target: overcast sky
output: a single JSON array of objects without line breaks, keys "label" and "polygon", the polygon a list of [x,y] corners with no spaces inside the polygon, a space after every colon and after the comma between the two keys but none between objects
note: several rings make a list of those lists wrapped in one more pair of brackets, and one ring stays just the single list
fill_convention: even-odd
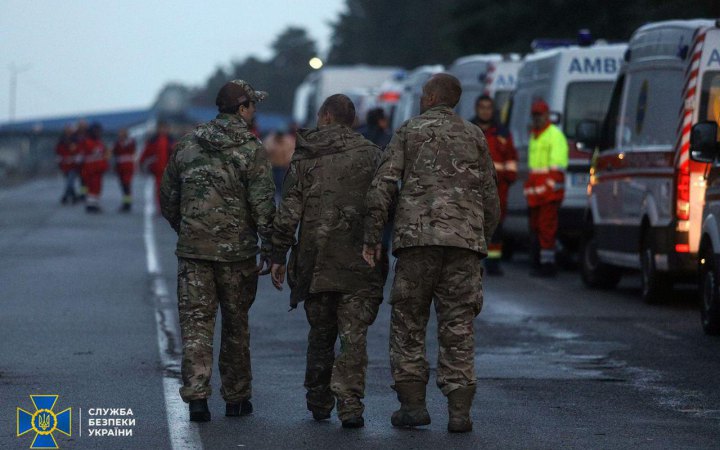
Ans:
[{"label": "overcast sky", "polygon": [[328,49],[331,30],[329,25],[344,8],[344,0],[314,0],[310,1],[276,0],[249,1],[241,0],[174,1],[124,0],[0,0],[0,122],[8,121],[9,115],[10,66],[27,67],[18,77],[16,120],[59,115],[117,110],[149,106],[162,86],[170,80],[195,85],[202,83],[219,65],[226,66],[233,60],[241,60],[252,54],[265,58],[271,54],[269,46],[277,35],[288,25],[305,27],[323,52]]}]

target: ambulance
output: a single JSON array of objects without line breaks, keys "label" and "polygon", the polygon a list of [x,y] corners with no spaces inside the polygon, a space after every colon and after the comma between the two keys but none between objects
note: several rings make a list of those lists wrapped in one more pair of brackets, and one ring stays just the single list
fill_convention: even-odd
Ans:
[{"label": "ambulance", "polygon": [[693,121],[690,138],[690,156],[694,164],[707,164],[703,180],[706,186],[705,201],[698,252],[699,282],[699,289],[701,300],[701,321],[704,331],[711,335],[720,335],[720,165],[720,133],[717,128],[720,123],[720,20],[712,26],[704,29],[704,35],[699,35],[702,42],[697,66],[698,72],[695,81],[695,92],[699,97],[699,109]]},{"label": "ambulance", "polygon": [[428,65],[421,66],[409,72],[402,84],[401,89],[400,97],[393,112],[391,123],[391,128],[396,129],[409,119],[420,114],[420,98],[422,95],[422,87],[432,75],[442,72],[445,68],[441,65]]},{"label": "ambulance", "polygon": [[[582,256],[582,279],[588,287],[611,288],[619,282],[624,268],[641,270],[642,298],[650,304],[671,294],[674,282],[685,279],[694,280],[698,269],[698,254],[720,251],[712,230],[715,219],[709,216],[703,221],[708,163],[690,160],[690,141],[693,125],[710,120],[717,121],[720,81],[720,30],[714,20],[684,20],[653,23],[639,28],[632,36],[607,114],[599,134],[588,190],[590,200]],[[587,120],[578,127],[582,136],[590,140],[597,124]],[[706,263],[716,261],[708,253]]]},{"label": "ambulance", "polygon": [[[508,200],[508,214],[503,228],[509,236],[524,238],[528,235],[527,204],[523,194],[523,180],[527,179],[528,148],[531,124],[531,106],[534,100],[543,98],[550,108],[552,121],[564,132],[569,144],[569,165],[565,179],[565,196],[559,212],[559,228],[558,237],[561,249],[575,251],[578,247],[584,226],[583,217],[587,208],[587,190],[591,153],[584,144],[576,139],[577,125],[586,120],[599,122],[604,118],[626,48],[626,44],[610,44],[590,41],[582,45],[565,45],[539,50],[526,56],[520,69],[510,111],[509,127],[518,151],[518,182],[511,187]],[[569,251],[563,251],[560,256],[567,255]]]},{"label": "ambulance", "polygon": [[298,87],[295,92],[293,110],[293,119],[298,126],[303,127],[314,126],[319,108],[328,96],[339,93],[357,95],[358,90],[370,90],[375,89],[382,85],[386,80],[394,78],[404,73],[400,67],[394,67],[355,65],[349,66],[326,66],[319,70],[310,73]]},{"label": "ambulance", "polygon": [[461,117],[467,120],[471,119],[475,114],[475,103],[478,97],[484,94],[493,98],[498,111],[502,112],[508,101],[515,87],[515,83],[518,71],[521,65],[521,57],[517,54],[502,55],[498,54],[481,54],[467,56],[459,58],[451,65],[448,72],[460,80],[462,87],[462,94],[456,110]]}]

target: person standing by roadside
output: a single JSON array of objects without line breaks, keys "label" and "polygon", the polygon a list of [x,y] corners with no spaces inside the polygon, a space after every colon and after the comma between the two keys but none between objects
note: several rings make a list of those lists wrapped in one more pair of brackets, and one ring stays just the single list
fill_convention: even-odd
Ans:
[{"label": "person standing by roadside", "polygon": [[134,139],[129,138],[127,129],[122,128],[118,133],[118,137],[113,149],[113,153],[116,171],[118,175],[123,195],[122,200],[121,212],[131,212],[133,199],[132,194],[132,181],[134,172],[135,162],[136,144]]},{"label": "person standing by roadside", "polygon": [[532,125],[531,136],[528,149],[528,163],[529,175],[524,187],[524,192],[529,208],[529,221],[534,269],[530,272],[530,276],[545,277],[556,277],[556,241],[559,219],[559,209],[564,197],[565,174],[568,164],[568,143],[562,131],[550,121],[549,107],[545,101],[538,99],[531,105]]},{"label": "person standing by roadside", "polygon": [[[368,360],[366,345],[368,328],[375,320],[382,297],[385,276],[380,266],[371,268],[362,261],[362,220],[365,210],[365,198],[380,156],[379,148],[351,129],[355,116],[354,104],[346,95],[336,94],[327,98],[318,112],[318,128],[299,131],[295,153],[283,187],[284,195],[273,225],[273,253],[272,280],[277,289],[281,289],[285,276],[286,252],[292,247],[289,268],[289,283],[291,287],[291,308],[303,301],[310,330],[308,337],[307,362],[305,380],[307,407],[318,421],[329,418],[335,403],[343,428],[363,428],[365,379]],[[340,338],[340,354],[335,356],[335,343]],[[299,235],[297,244],[295,238],[299,224]]]},{"label": "person standing by roadside", "polygon": [[392,252],[397,256],[396,271],[391,297],[392,306],[390,340],[391,369],[400,407],[391,417],[392,426],[407,427],[426,425],[431,421],[425,402],[429,368],[425,353],[426,328],[433,301],[437,312],[439,345],[437,383],[448,401],[448,432],[467,432],[472,430],[470,412],[476,388],[474,365],[474,319],[483,307],[481,261],[487,254],[487,245],[499,221],[500,211],[495,172],[487,143],[480,129],[459,117],[453,110],[461,96],[460,82],[450,74],[434,74],[423,87],[420,115],[411,119],[398,129],[384,154],[367,196],[363,257],[373,267],[382,253],[380,241],[390,206],[397,199]]},{"label": "person standing by roadside", "polygon": [[101,209],[99,203],[102,190],[103,177],[109,166],[109,153],[105,145],[102,140],[102,126],[98,123],[93,123],[89,128],[86,138],[82,142],[81,152],[82,156],[82,167],[81,172],[82,178],[87,189],[86,212],[91,213],[100,213]]},{"label": "person standing by roadside", "polygon": [[391,139],[392,135],[389,129],[389,121],[382,108],[374,108],[367,112],[366,121],[366,125],[361,132],[365,138],[371,141],[383,151]]},{"label": "person standing by roadside", "polygon": [[206,401],[211,394],[210,378],[213,364],[213,340],[218,304],[222,314],[222,331],[219,364],[222,395],[226,403],[226,416],[234,417],[252,413],[251,369],[248,314],[256,296],[258,276],[269,273],[270,235],[275,210],[274,189],[270,166],[261,143],[249,128],[256,111],[256,103],[263,100],[267,94],[253,89],[246,81],[235,80],[225,84],[219,91],[216,100],[219,113],[214,120],[199,126],[180,141],[169,162],[162,181],[160,193],[161,214],[178,234],[176,253],[178,260],[178,304],[183,350],[181,398],[189,404],[190,421],[208,421],[212,418]]},{"label": "person standing by roadside", "polygon": [[70,203],[74,204],[79,198],[76,189],[76,185],[79,172],[77,149],[73,144],[73,130],[72,126],[68,125],[64,128],[63,133],[60,137],[56,146],[56,153],[60,170],[63,174],[65,182],[63,195],[60,202],[64,205]]},{"label": "person standing by roadside", "polygon": [[71,139],[71,150],[76,156],[76,166],[78,169],[80,185],[78,201],[85,202],[87,195],[87,187],[84,179],[82,176],[83,154],[84,143],[88,136],[88,124],[86,120],[79,120]]},{"label": "person standing by roadside", "polygon": [[159,201],[159,193],[164,171],[168,163],[175,141],[170,134],[170,130],[168,124],[162,120],[157,123],[157,133],[148,140],[142,153],[139,162],[141,166],[146,166],[151,174],[155,177],[156,197]]},{"label": "person standing by roadside", "polygon": [[500,222],[491,240],[488,244],[488,256],[485,260],[485,273],[489,275],[502,275],[501,259],[503,255],[503,239],[502,226],[507,213],[509,187],[517,180],[517,163],[518,157],[511,133],[496,120],[497,113],[493,99],[487,95],[482,95],[477,98],[475,106],[476,115],[470,121],[480,127],[486,138],[498,179],[498,191],[500,202],[500,209],[501,213]]}]

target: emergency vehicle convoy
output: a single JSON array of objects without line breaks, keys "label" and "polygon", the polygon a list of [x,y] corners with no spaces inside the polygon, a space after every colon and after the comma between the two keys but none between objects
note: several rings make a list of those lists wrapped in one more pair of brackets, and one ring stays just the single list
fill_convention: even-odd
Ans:
[{"label": "emergency vehicle convoy", "polygon": [[462,94],[456,110],[461,117],[467,120],[475,115],[475,101],[481,95],[486,94],[492,97],[499,110],[505,105],[515,87],[515,79],[521,63],[520,55],[514,54],[507,55],[493,54],[482,55],[461,56],[449,67],[448,72],[458,78],[462,85]]},{"label": "emergency vehicle convoy", "polygon": [[[690,160],[690,141],[693,125],[710,120],[717,123],[720,82],[720,33],[716,22],[707,20],[658,22],[641,27],[632,36],[601,132],[597,151],[593,161],[589,189],[590,205],[586,218],[588,226],[582,258],[582,279],[589,287],[614,287],[620,279],[623,268],[641,269],[642,275],[642,298],[653,303],[669,293],[675,280],[686,278],[693,280],[700,265],[704,292],[703,323],[707,331],[718,332],[717,255],[720,251],[720,242],[717,221],[716,187],[711,187],[704,212],[708,167],[697,152],[698,161]],[[591,139],[595,124],[586,121],[581,127],[583,135]],[[710,186],[717,184],[714,168],[710,173]]]},{"label": "emergency vehicle convoy", "polygon": [[[519,71],[516,88],[511,101],[509,125],[519,155],[518,176],[522,181],[528,177],[528,147],[530,139],[531,117],[531,106],[536,99],[543,99],[549,106],[552,119],[568,138],[569,152],[568,169],[565,178],[565,195],[559,213],[559,237],[563,246],[567,248],[575,248],[579,242],[583,225],[583,216],[587,206],[587,189],[590,154],[576,138],[576,127],[585,120],[601,121],[605,115],[615,80],[626,48],[625,44],[597,44],[588,46],[569,45],[552,48],[527,55]],[[523,183],[516,183],[510,190],[505,231],[514,236],[527,237],[527,203],[523,193]]]}]

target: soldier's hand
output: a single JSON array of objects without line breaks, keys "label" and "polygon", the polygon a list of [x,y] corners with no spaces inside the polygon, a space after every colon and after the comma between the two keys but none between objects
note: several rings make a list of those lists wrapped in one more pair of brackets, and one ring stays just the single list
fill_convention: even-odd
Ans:
[{"label": "soldier's hand", "polygon": [[273,263],[271,269],[271,276],[272,282],[275,288],[282,291],[286,272],[286,266],[284,265]]},{"label": "soldier's hand", "polygon": [[366,244],[363,245],[363,258],[373,269],[375,266],[377,261],[379,261],[381,256],[381,244],[379,243],[374,246],[370,246]]},{"label": "soldier's hand", "polygon": [[259,272],[259,276],[263,276],[269,274],[271,271],[271,260],[268,256],[262,255],[260,255],[259,260],[258,266],[256,267],[256,271]]}]

